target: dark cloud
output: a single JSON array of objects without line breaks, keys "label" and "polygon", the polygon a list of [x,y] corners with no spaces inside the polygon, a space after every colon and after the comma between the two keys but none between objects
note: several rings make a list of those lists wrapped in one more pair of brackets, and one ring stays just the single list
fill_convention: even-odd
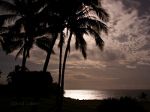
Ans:
[{"label": "dark cloud", "polygon": [[118,50],[112,50],[114,49],[108,50],[108,49],[104,51],[101,55],[103,57],[102,60],[105,61],[109,62],[114,61],[121,59],[124,59],[125,58],[124,54],[120,53],[122,52]]},{"label": "dark cloud", "polygon": [[122,34],[122,36],[121,34],[119,38],[116,39],[121,43],[129,42],[128,41],[128,37],[127,39],[128,35],[126,34]]},{"label": "dark cloud", "polygon": [[125,5],[126,8],[137,8],[139,13],[139,17],[140,16],[150,13],[150,8],[149,7],[150,1],[148,0],[142,0],[144,1],[138,0],[131,0],[133,1],[129,0],[122,0]]}]

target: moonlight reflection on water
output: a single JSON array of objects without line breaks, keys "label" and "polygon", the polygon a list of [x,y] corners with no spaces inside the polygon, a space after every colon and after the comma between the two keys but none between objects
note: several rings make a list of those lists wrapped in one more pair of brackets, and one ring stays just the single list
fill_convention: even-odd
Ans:
[{"label": "moonlight reflection on water", "polygon": [[67,97],[74,99],[83,100],[100,100],[110,98],[118,98],[127,96],[130,97],[135,98],[139,98],[139,95],[140,97],[142,93],[145,93],[148,100],[149,99],[150,101],[150,90],[65,90],[65,92],[64,96]]},{"label": "moonlight reflection on water", "polygon": [[100,100],[106,98],[107,98],[107,94],[103,91],[93,90],[66,90],[65,93],[65,95],[63,96],[67,97],[80,100],[92,100],[96,99]]}]

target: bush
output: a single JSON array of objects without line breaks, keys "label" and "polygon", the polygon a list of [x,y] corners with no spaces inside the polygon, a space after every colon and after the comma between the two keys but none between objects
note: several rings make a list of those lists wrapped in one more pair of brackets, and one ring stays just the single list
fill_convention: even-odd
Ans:
[{"label": "bush", "polygon": [[51,90],[53,84],[53,80],[50,73],[48,72],[44,72],[40,71],[42,72],[32,71],[19,71],[17,72],[11,72],[8,76],[8,84],[11,89],[13,93],[20,95],[42,95],[48,94],[52,91]]},{"label": "bush", "polygon": [[102,101],[100,105],[99,105],[97,109],[98,109],[98,112],[146,112],[144,109],[136,99],[133,99],[129,97],[122,97],[119,99],[106,99]]}]

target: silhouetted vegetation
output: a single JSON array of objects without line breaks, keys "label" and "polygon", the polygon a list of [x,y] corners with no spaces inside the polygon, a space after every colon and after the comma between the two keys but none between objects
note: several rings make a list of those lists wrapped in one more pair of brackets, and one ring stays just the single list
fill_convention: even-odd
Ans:
[{"label": "silhouetted vegetation", "polygon": [[[16,66],[14,71],[9,73],[8,78],[8,85],[0,85],[0,112],[37,112],[49,112],[53,111],[76,112],[146,112],[145,108],[142,101],[126,97],[123,97],[119,99],[107,99],[100,101],[97,100],[93,101],[82,101],[64,98],[63,96],[64,88],[65,68],[67,57],[71,47],[70,43],[73,36],[75,37],[75,49],[80,50],[85,60],[87,57],[86,51],[87,49],[86,39],[85,41],[84,35],[89,35],[95,39],[95,42],[99,49],[102,50],[104,45],[104,43],[101,37],[101,32],[105,32],[107,34],[108,29],[106,23],[109,19],[109,15],[107,13],[103,8],[100,1],[96,0],[14,0],[10,1],[4,0],[0,0],[0,6],[6,13],[0,15],[0,39],[1,45],[3,49],[6,53],[10,53],[18,49],[19,50],[16,56],[17,58],[21,53],[23,56],[21,68],[20,66]],[[30,54],[30,51],[34,43],[42,49],[47,52],[47,56],[44,64],[43,71],[29,71],[26,67],[26,61]],[[46,71],[49,63],[50,57],[53,52],[53,47],[58,37],[60,39],[59,44],[60,51],[59,60],[59,76],[58,83],[53,83],[53,79],[50,73]],[[68,37],[66,48],[63,55],[63,45],[66,37]],[[143,93],[141,96],[142,100],[146,98],[146,95]],[[149,102],[143,102],[147,105],[150,104]],[[61,108],[64,100],[64,108]],[[55,96],[59,94],[59,98]],[[58,104],[56,104],[56,100],[58,100]],[[65,59],[62,62],[62,57]],[[61,110],[56,110],[59,108]]]},{"label": "silhouetted vegetation", "polygon": [[[64,106],[63,111],[66,112],[150,112],[150,106],[149,108],[150,102],[148,102],[144,103],[135,99],[130,98],[114,99],[96,100],[77,100],[66,98],[64,98]],[[8,97],[10,96],[5,97],[0,96],[0,111],[3,112],[43,112],[55,112],[58,107],[56,104],[55,99],[56,101],[56,97],[51,96],[43,97],[36,97],[38,98],[32,97],[22,97],[18,98],[14,97]]]},{"label": "silhouetted vegetation", "polygon": [[41,35],[41,31],[39,31],[39,24],[41,23],[41,19],[39,19],[39,10],[44,7],[45,3],[44,0],[42,3],[41,0],[36,1],[32,0],[15,0],[9,1],[1,0],[0,3],[0,8],[1,6],[3,10],[8,12],[10,12],[5,14],[0,15],[1,24],[0,24],[2,28],[6,28],[5,29],[1,35],[3,38],[1,41],[3,49],[6,50],[7,53],[14,51],[16,48],[20,48],[19,53],[18,51],[17,56],[22,53],[23,54],[22,65],[22,70],[24,69],[26,64],[26,60],[30,53],[29,53],[31,48],[32,48],[35,38],[36,37],[40,35]]},{"label": "silhouetted vegetation", "polygon": [[143,92],[139,95],[139,99],[143,100],[147,100],[148,95],[144,92]]},{"label": "silhouetted vegetation", "polygon": [[23,94],[28,95],[32,94],[33,95],[44,94],[42,95],[46,94],[45,95],[49,93],[50,93],[51,89],[52,82],[52,78],[49,72],[45,72],[29,71],[25,72],[19,71],[21,72],[13,73],[13,72],[9,74],[9,81],[8,85],[10,86],[13,91],[11,92],[15,92],[18,95]]},{"label": "silhouetted vegetation", "polygon": [[25,71],[22,71],[20,66],[18,65],[16,65],[15,68],[15,70],[9,73],[7,77],[7,80],[8,84],[2,85],[0,85],[0,95],[5,96],[18,96],[16,97],[23,96],[47,96],[52,95],[56,96],[58,93],[58,84],[53,82],[53,79],[50,72],[36,71],[29,71],[26,67]]},{"label": "silhouetted vegetation", "polygon": [[107,99],[103,100],[99,106],[98,107],[98,112],[111,112],[109,111],[114,112],[147,112],[139,101],[135,99],[128,97],[121,97],[120,99],[116,99],[112,98],[113,99]]},{"label": "silhouetted vegetation", "polygon": [[[9,82],[9,86],[12,90],[16,91],[17,94],[40,93],[41,90],[43,94],[47,87],[50,87],[47,85],[52,85],[52,79],[47,71],[47,69],[51,54],[53,51],[53,47],[57,38],[59,37],[60,41],[58,46],[60,47],[59,66],[58,92],[59,96],[58,100],[60,100],[58,104],[61,112],[63,101],[64,84],[65,74],[65,70],[68,54],[70,50],[70,46],[71,40],[74,35],[75,39],[75,48],[80,50],[85,60],[87,57],[86,51],[87,47],[86,41],[83,35],[89,35],[89,37],[93,37],[95,41],[96,45],[101,50],[103,49],[104,43],[101,37],[101,32],[107,33],[108,31],[106,23],[109,21],[109,16],[102,6],[101,1],[95,0],[72,0],[74,1],[68,0],[14,0],[10,1],[0,0],[0,7],[5,11],[10,12],[5,14],[0,15],[0,36],[1,36],[0,40],[3,49],[6,53],[10,53],[19,48],[19,51],[16,56],[17,58],[21,53],[23,56],[22,63],[21,67],[14,71],[8,75]],[[47,52],[47,56],[43,68],[43,72],[31,72],[27,71],[26,66],[26,61],[29,56],[32,47],[34,43]],[[63,46],[65,39],[65,37],[69,37],[67,43],[64,53],[63,57]],[[62,57],[64,58],[62,62]]]}]

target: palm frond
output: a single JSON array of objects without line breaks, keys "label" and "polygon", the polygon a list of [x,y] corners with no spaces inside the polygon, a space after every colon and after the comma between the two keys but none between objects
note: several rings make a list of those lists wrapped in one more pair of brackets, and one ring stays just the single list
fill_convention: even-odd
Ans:
[{"label": "palm frond", "polygon": [[104,8],[97,6],[93,4],[92,5],[90,10],[95,11],[99,18],[105,22],[108,22],[109,20],[109,15],[105,10]]},{"label": "palm frond", "polygon": [[12,13],[16,12],[16,6],[11,2],[4,0],[0,0],[0,9],[4,10],[5,11],[14,12]]},{"label": "palm frond", "polygon": [[14,14],[3,14],[5,15],[0,15],[0,26],[3,26],[5,22],[5,21],[10,22],[8,24],[15,20],[16,19],[16,15]]},{"label": "palm frond", "polygon": [[76,49],[80,49],[80,51],[81,51],[84,58],[86,59],[87,57],[87,52],[86,54],[87,46],[85,39],[83,38],[83,34],[85,33],[81,32],[80,33],[80,29],[79,32],[74,33],[76,37],[75,47]]},{"label": "palm frond", "polygon": [[47,0],[39,0],[35,1],[32,5],[32,8],[33,12],[38,12],[39,13],[42,9],[43,8],[47,5]]},{"label": "palm frond", "polygon": [[[51,47],[52,41],[52,39],[45,37],[40,38],[36,39],[35,44],[40,48],[46,51],[47,53]],[[53,49],[52,51],[53,55],[55,53]]]},{"label": "palm frond", "polygon": [[15,41],[22,40],[23,41],[26,36],[26,34],[24,33],[19,33],[13,34],[13,32],[8,32],[0,34],[1,37],[6,41]]},{"label": "palm frond", "polygon": [[23,54],[24,44],[17,53],[15,57],[15,61],[19,56],[20,54],[21,56],[22,52]]},{"label": "palm frond", "polygon": [[11,53],[22,46],[23,43],[20,39],[19,41],[10,42],[12,43],[9,48],[10,50],[11,51],[7,53]]},{"label": "palm frond", "polygon": [[86,17],[78,19],[78,24],[81,26],[85,27],[89,27],[89,26],[96,30],[100,31],[104,31],[107,35],[108,31],[108,29],[106,24],[99,20],[88,18],[90,17]]},{"label": "palm frond", "polygon": [[4,33],[8,32],[8,28],[6,27],[0,27],[0,35]]},{"label": "palm frond", "polygon": [[87,31],[88,31],[91,36],[92,34],[92,37],[94,37],[96,44],[99,48],[101,50],[103,50],[104,44],[104,42],[98,33],[94,30],[89,27],[88,26]]},{"label": "palm frond", "polygon": [[22,40],[14,41],[8,40],[10,41],[6,40],[0,40],[2,47],[2,48],[6,53],[7,54],[11,53],[15,50],[19,48],[21,46],[22,46],[23,43]]},{"label": "palm frond", "polygon": [[81,37],[80,42],[80,49],[84,58],[86,59],[87,57],[87,52],[86,54],[87,46],[86,42],[83,37],[82,39]]},{"label": "palm frond", "polygon": [[23,18],[21,18],[17,20],[14,25],[10,27],[10,32],[15,33],[20,33],[21,31],[22,25],[24,21]]}]

